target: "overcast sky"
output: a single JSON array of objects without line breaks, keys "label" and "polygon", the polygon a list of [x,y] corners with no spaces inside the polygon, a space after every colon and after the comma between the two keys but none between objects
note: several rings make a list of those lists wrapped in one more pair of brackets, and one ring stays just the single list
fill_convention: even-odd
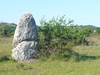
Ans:
[{"label": "overcast sky", "polygon": [[29,12],[32,13],[35,20],[38,26],[39,24],[40,26],[40,21],[44,15],[45,15],[48,20],[49,20],[53,17],[61,16],[66,15],[66,19],[67,19],[71,18],[70,19],[74,20],[74,23],[80,25],[92,25],[100,27],[100,0],[0,0],[0,22],[3,22],[16,23],[16,25],[19,19],[25,12]]}]

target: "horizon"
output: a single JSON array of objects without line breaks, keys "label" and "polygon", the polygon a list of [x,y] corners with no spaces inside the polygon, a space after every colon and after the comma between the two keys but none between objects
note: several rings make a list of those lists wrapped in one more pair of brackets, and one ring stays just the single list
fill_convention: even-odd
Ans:
[{"label": "horizon", "polygon": [[32,14],[35,20],[37,25],[40,25],[40,21],[45,14],[45,18],[47,18],[47,20],[53,19],[51,18],[54,17],[60,16],[60,17],[64,15],[65,15],[66,20],[70,19],[73,20],[74,20],[74,24],[81,25],[92,25],[98,27],[100,27],[100,23],[99,21],[100,17],[99,12],[100,14],[100,3],[99,5],[100,1],[98,0],[93,1],[89,0],[83,0],[85,1],[74,0],[76,1],[70,0],[71,1],[67,0],[52,0],[48,1],[46,0],[38,1],[40,0],[34,1],[36,0],[30,0],[26,1],[22,0],[21,1],[19,0],[15,1],[11,0],[7,1],[5,0],[1,1],[0,2],[0,9],[4,9],[0,12],[1,13],[0,16],[0,22],[4,22],[13,23],[17,24],[18,22],[18,21],[22,15],[26,12],[28,12]]}]

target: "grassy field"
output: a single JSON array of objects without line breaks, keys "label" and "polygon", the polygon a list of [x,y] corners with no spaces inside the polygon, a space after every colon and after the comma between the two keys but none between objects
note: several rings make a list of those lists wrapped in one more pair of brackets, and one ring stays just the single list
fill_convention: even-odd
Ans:
[{"label": "grassy field", "polygon": [[[88,41],[93,41],[93,45],[91,46],[77,46],[73,48],[74,51],[80,53],[78,54],[82,54],[86,55],[85,59],[86,57],[89,58],[84,61],[83,60],[81,61],[76,62],[71,59],[69,61],[55,60],[49,60],[49,59],[44,61],[42,60],[38,60],[32,63],[23,63],[12,60],[11,56],[12,44],[12,38],[0,38],[0,75],[100,75],[100,35],[93,36],[89,38],[86,38],[90,40]],[[91,60],[89,59],[90,57],[91,59]]]}]

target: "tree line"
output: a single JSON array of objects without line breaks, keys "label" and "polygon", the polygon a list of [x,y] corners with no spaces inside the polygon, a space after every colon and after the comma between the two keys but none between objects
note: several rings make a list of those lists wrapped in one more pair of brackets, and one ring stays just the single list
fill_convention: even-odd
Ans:
[{"label": "tree line", "polygon": [[11,23],[1,22],[0,25],[0,36],[12,36],[13,35],[17,25],[13,23]]}]

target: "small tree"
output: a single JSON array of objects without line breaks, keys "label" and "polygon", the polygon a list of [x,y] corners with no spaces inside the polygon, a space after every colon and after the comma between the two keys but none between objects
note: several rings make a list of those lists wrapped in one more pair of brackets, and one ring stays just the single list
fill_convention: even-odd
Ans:
[{"label": "small tree", "polygon": [[[70,34],[69,35],[70,30],[69,27],[65,27],[68,25],[72,24],[73,21],[71,20],[68,21],[68,23],[66,23],[66,19],[64,17],[66,16],[63,16],[59,18],[58,17],[56,18],[53,17],[52,19],[47,22],[46,21],[44,18],[40,21],[40,23],[42,26],[38,28],[39,34],[39,41],[38,46],[39,44],[39,51],[43,54],[41,55],[48,56],[49,56],[53,54],[59,56],[63,56],[63,57],[68,55],[69,54],[68,51],[71,52],[69,51],[71,47],[68,47],[68,42],[71,42],[72,38]],[[74,44],[69,44],[72,45]]]},{"label": "small tree", "polygon": [[84,34],[80,35],[80,30],[73,24],[73,20],[68,20],[68,22],[66,21],[65,16],[61,16],[63,17],[58,18],[60,17],[54,18],[54,16],[51,20],[47,21],[43,18],[40,22],[41,26],[39,27],[38,28],[39,34],[38,32],[39,36],[39,39],[38,37],[39,41],[38,44],[40,55],[47,56],[53,55],[63,57],[68,57],[72,55],[73,53],[73,51],[71,50],[74,45],[85,43],[86,41],[83,35]]}]

